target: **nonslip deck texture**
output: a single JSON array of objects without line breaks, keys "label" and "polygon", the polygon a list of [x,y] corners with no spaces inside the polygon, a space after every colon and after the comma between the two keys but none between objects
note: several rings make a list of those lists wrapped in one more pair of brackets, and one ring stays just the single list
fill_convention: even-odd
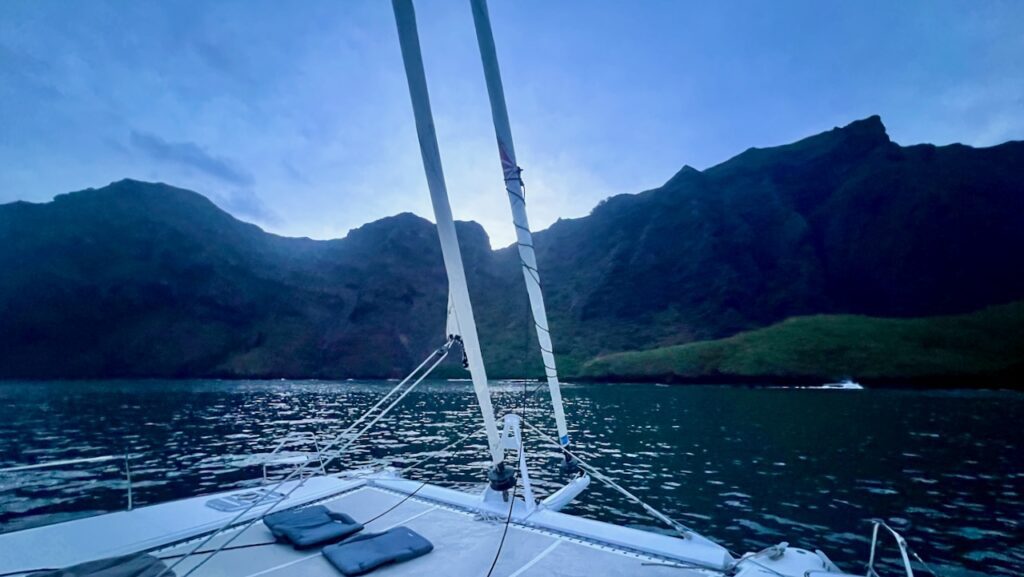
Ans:
[{"label": "nonslip deck texture", "polygon": [[[407,526],[433,543],[435,549],[425,556],[403,563],[380,568],[369,574],[378,577],[421,577],[425,575],[444,575],[448,577],[483,577],[487,575],[501,540],[504,523],[491,520],[483,520],[471,514],[412,497],[400,503],[404,497],[393,492],[370,487],[363,487],[322,503],[331,510],[345,513],[366,526],[365,532],[377,532],[398,526]],[[609,575],[669,576],[680,577],[707,576],[706,572],[647,564],[651,562],[623,553],[572,541],[547,533],[511,524],[492,576],[497,577],[595,577]],[[192,575],[199,576],[245,577],[302,575],[308,577],[337,577],[341,574],[323,557],[319,550],[297,551],[284,543],[222,551]],[[229,547],[270,542],[275,538],[265,526],[258,524],[248,529],[234,540]],[[195,555],[174,568],[177,575],[183,575],[202,560],[206,555]],[[190,550],[191,546],[184,545],[154,553],[161,558]],[[218,537],[205,548],[214,549],[218,543],[235,535],[229,533]]]}]

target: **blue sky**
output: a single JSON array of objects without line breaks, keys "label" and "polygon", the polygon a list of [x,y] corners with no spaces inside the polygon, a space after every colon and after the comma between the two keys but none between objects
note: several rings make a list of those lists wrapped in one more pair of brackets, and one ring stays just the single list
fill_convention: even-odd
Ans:
[{"label": "blue sky", "polygon": [[[390,4],[383,0],[165,2],[6,0],[0,3],[0,202],[50,200],[55,194],[104,184],[127,177],[165,182],[202,192],[237,216],[284,235],[334,238],[370,220],[405,211],[431,216]],[[984,147],[1024,136],[1024,1],[870,1],[827,0],[755,2],[491,0],[491,11],[519,156],[528,188],[533,226],[542,229],[558,218],[584,215],[605,196],[657,187],[685,164],[705,169],[749,147],[780,144],[878,113],[899,144],[961,142]],[[496,247],[513,239],[468,3],[460,0],[419,0],[416,4],[434,112],[456,217],[484,223]]]}]

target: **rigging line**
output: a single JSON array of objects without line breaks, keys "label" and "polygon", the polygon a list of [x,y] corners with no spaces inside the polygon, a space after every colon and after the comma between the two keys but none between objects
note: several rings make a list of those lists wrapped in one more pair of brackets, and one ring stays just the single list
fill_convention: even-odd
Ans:
[{"label": "rigging line", "polygon": [[688,564],[674,561],[672,562],[642,562],[641,566],[663,567],[681,569],[698,569],[704,571],[710,571],[720,573],[727,575],[730,573],[727,570],[717,569],[695,564]]},{"label": "rigging line", "polygon": [[[351,424],[343,431],[334,437],[336,440],[344,437],[349,433],[369,415],[376,410],[389,398],[398,390],[408,382],[411,377],[418,373],[440,350],[440,349],[434,351],[409,374],[386,394],[379,399],[375,404],[368,409],[355,421]],[[333,446],[333,444],[325,448],[321,453],[325,452]],[[287,433],[281,440],[285,439],[292,433]]]},{"label": "rigging line", "polygon": [[[25,575],[39,572],[50,571],[59,571],[59,569],[49,568],[38,568],[36,569],[24,570],[0,573],[0,577],[8,577],[16,575]],[[275,540],[275,541],[239,545],[224,549],[229,551],[273,545],[281,543]],[[162,560],[168,560],[188,555],[188,553],[177,554],[164,556],[156,555],[152,555],[156,558]],[[214,550],[197,551],[196,554],[203,554],[210,553]]]},{"label": "rigging line", "polygon": [[[403,498],[397,503],[376,516],[362,523],[368,525],[396,509],[414,496],[429,483],[424,480],[419,487]],[[443,448],[435,452],[435,454],[414,464],[414,466],[420,465],[436,457],[442,453],[483,431],[483,427],[476,430]],[[268,542],[240,545],[225,548],[222,550],[227,551],[279,544],[277,540]],[[158,556],[159,559],[166,560],[180,557],[188,554],[178,554],[166,556]],[[215,550],[211,549],[210,550],[198,551],[194,554],[203,554],[215,552]],[[404,468],[403,472],[409,470],[409,468]]]},{"label": "rigging line", "polygon": [[[446,358],[454,341],[450,340],[428,356],[428,360],[421,364],[417,369],[421,368],[431,359],[438,357],[436,361],[388,406],[339,450],[321,463],[321,468],[335,460],[362,435],[374,425],[406,396]],[[248,528],[267,515],[278,505],[286,501],[288,497],[305,484],[306,479],[302,479],[279,500],[245,525],[243,529],[222,544],[218,549],[222,549],[231,543]],[[208,544],[214,537],[233,524],[263,501],[255,501],[245,509],[241,511],[227,523],[215,531],[194,548],[193,552]],[[292,472],[270,490],[275,491],[298,473],[307,467],[310,463],[304,463],[295,468]],[[215,556],[216,551],[187,572],[181,577],[187,577]],[[159,573],[154,577],[161,577],[171,571],[189,556],[180,559],[170,566]],[[325,451],[332,449],[341,440],[340,436],[335,438]],[[406,382],[415,372],[402,381]]]},{"label": "rigging line", "polygon": [[632,493],[627,490],[610,478],[604,475],[593,466],[579,458],[579,456],[564,448],[554,439],[530,424],[523,423],[528,427],[550,443],[562,448],[564,452],[578,461],[579,465],[593,476],[611,487],[642,507],[649,514],[668,525],[686,538],[690,538],[694,531],[651,506]]},{"label": "rigging line", "polygon": [[787,577],[786,575],[776,570],[761,563],[755,559],[750,557],[745,560],[762,569],[772,573],[779,577]]},{"label": "rigging line", "polygon": [[[399,403],[429,375],[447,356],[453,341],[449,340],[443,347],[435,351],[434,355],[440,354],[439,358],[392,402],[340,449],[331,456],[323,463],[323,467],[339,457],[357,440],[378,422],[392,409]],[[284,498],[272,504],[268,509],[248,523],[244,528],[221,545],[219,549],[225,547],[244,532],[244,530],[253,525],[259,520],[265,517],[279,504],[283,502],[292,494],[305,483],[307,479],[303,479],[285,494]],[[188,571],[181,577],[187,577],[216,555],[216,550],[215,552]]]},{"label": "rigging line", "polygon": [[[470,438],[484,431],[485,427],[481,427],[463,436],[442,448],[433,452],[427,457],[418,461],[407,467],[402,468],[403,473],[411,471],[435,458],[440,456],[449,450],[461,444]],[[426,479],[413,491],[407,495],[398,502],[370,520],[365,522],[364,525],[368,525],[394,510],[413,497],[430,482]]]},{"label": "rigging line", "polygon": [[[526,261],[521,259],[521,266],[534,273],[538,275],[540,274],[537,268],[525,262]],[[540,282],[538,278],[533,279],[539,284]]]},{"label": "rigging line", "polygon": [[[403,471],[411,470],[438,456],[441,453],[483,431],[483,426],[475,431],[444,448],[435,452],[435,454],[412,465],[403,469]],[[37,568],[35,569],[19,570],[10,572],[0,573],[0,577],[12,577],[18,575],[27,575],[42,572],[59,570],[56,568]],[[265,546],[278,543],[277,541],[264,543],[243,545],[227,548],[221,550],[233,550],[261,546]],[[189,553],[163,557],[158,557],[162,560],[168,560],[173,558],[195,554],[204,554],[213,552],[215,550],[207,550],[203,551],[194,551]],[[543,388],[543,384],[539,384],[531,391],[527,397],[529,399]],[[403,502],[414,495],[428,483],[424,481],[421,486],[403,500]],[[366,523],[368,523],[391,511],[390,510]],[[524,389],[527,387],[524,382]]]},{"label": "rigging line", "polygon": [[[259,547],[272,545],[281,543],[275,539],[274,541],[238,545],[231,547],[224,548],[223,551],[228,551]],[[189,555],[193,553],[180,553],[166,556],[153,555],[162,560],[169,560]],[[201,554],[213,553],[215,549],[207,549],[209,550],[196,551],[194,554],[200,555]]]},{"label": "rigging line", "polygon": [[428,484],[428,481],[423,481],[418,488],[413,491],[400,500],[394,505],[390,507],[383,512],[367,521],[362,525],[368,525],[394,510],[413,497],[423,488]]},{"label": "rigging line", "polygon": [[[486,577],[491,577],[501,553],[506,539],[514,507],[518,483],[513,488],[510,501],[508,514],[506,518],[501,538],[494,558]],[[527,394],[527,385],[524,380],[523,389],[520,422],[526,424],[525,418],[526,414],[527,404],[530,395]],[[522,431],[520,426],[519,437],[519,459],[526,459],[523,455],[524,445]]]},{"label": "rigging line", "polygon": [[415,469],[445,452],[464,442],[470,438],[484,431],[484,427],[481,427],[451,443],[439,450],[433,451],[431,455],[406,467],[404,467],[400,470],[404,473]]},{"label": "rigging line", "polygon": [[498,548],[486,577],[491,577],[501,553],[504,543],[506,539],[515,501],[516,493],[518,485],[514,486],[510,500],[508,515],[505,521],[503,532]]},{"label": "rigging line", "polygon": [[[441,352],[441,350],[451,346],[451,340],[445,345],[434,351],[399,383],[367,410],[354,422],[335,438],[336,440],[346,435],[360,423],[370,414],[377,409],[398,390],[403,386],[415,375],[435,356]],[[331,446],[327,447],[324,452],[333,447]],[[447,349],[444,353],[447,354]]]},{"label": "rigging line", "polygon": [[[525,197],[525,186],[521,179],[519,181],[524,191],[524,195],[521,195],[507,187],[506,188],[506,192],[511,196],[521,201],[524,205],[526,204]],[[507,183],[510,180],[506,180]]]},{"label": "rigging line", "polygon": [[[325,448],[324,452],[328,451],[340,442],[355,426],[363,421],[367,415],[371,413],[382,405],[384,401],[391,397],[393,393],[401,387],[442,350],[438,349],[434,351],[402,381],[393,388],[351,425],[333,439],[331,443]],[[222,532],[229,526],[233,524],[259,504],[262,501],[255,501],[214,532],[193,549],[192,554],[211,541],[214,537]],[[308,466],[309,462],[301,463],[272,488],[270,492],[274,492],[289,480]],[[156,576],[159,577],[172,570],[185,559],[187,555]],[[304,480],[290,491],[286,497],[303,484]],[[321,467],[325,467],[327,463],[336,457],[331,457],[327,462],[321,461]],[[271,506],[263,515],[263,516],[275,507]],[[450,348],[450,341],[445,346]]]},{"label": "rigging line", "polygon": [[[439,456],[445,452],[464,442],[470,438],[484,431],[485,427],[480,428],[462,437],[439,450],[433,452],[433,454],[402,469],[403,473],[414,469]],[[394,505],[375,517],[364,523],[366,525],[382,517],[410,499],[429,483],[429,481],[423,481],[420,486],[402,499]]]},{"label": "rigging line", "polygon": [[935,577],[940,577],[938,573],[937,573],[931,568],[929,564],[924,561],[923,558],[907,545],[907,549],[916,560],[930,573]]},{"label": "rigging line", "polygon": [[6,577],[26,575],[43,572],[54,571],[59,571],[59,568],[35,568],[37,569],[20,570],[2,573],[0,573],[0,577]]}]

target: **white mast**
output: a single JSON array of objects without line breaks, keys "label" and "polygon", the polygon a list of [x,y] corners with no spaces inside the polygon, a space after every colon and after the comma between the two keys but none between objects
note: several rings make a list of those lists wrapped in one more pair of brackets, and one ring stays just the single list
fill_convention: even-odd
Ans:
[{"label": "white mast", "polygon": [[486,0],[470,0],[483,65],[502,168],[517,238],[517,244],[525,282],[531,306],[555,417],[560,444],[564,447],[569,446],[569,439],[553,350],[532,237],[525,206],[525,193],[516,159],[507,109]]},{"label": "white mast", "polygon": [[420,48],[414,10],[411,0],[392,0],[399,36],[400,44],[412,102],[421,153],[440,239],[443,257],[449,283],[450,300],[453,305],[471,373],[474,388],[483,417],[492,461],[496,465],[502,462],[503,457],[487,382],[487,377],[481,353],[459,245],[445,183],[432,115]]}]

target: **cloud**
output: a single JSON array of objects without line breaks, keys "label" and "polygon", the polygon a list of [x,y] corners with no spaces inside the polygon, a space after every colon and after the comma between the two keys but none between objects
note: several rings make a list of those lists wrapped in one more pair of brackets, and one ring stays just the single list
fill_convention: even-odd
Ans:
[{"label": "cloud", "polygon": [[280,225],[282,221],[279,215],[270,209],[256,193],[247,189],[238,189],[227,193],[217,195],[218,204],[225,210],[234,216],[244,218],[250,218],[262,224],[274,226]]},{"label": "cloud", "polygon": [[252,188],[254,181],[253,175],[238,167],[232,160],[212,154],[194,142],[171,142],[151,133],[132,131],[129,140],[131,147],[154,160],[190,170],[232,185],[225,191],[211,193],[217,204],[236,217],[255,221],[262,224],[273,226],[281,224],[282,220],[279,215],[268,207]]},{"label": "cloud", "polygon": [[144,132],[132,131],[130,135],[130,142],[132,146],[155,160],[182,166],[192,169],[234,185],[246,187],[253,184],[253,177],[247,172],[237,167],[229,160],[209,153],[194,142],[170,142],[156,135]]},{"label": "cloud", "polygon": [[310,185],[310,180],[293,164],[287,160],[282,160],[281,164],[286,174],[293,180],[301,184],[306,185]]}]

